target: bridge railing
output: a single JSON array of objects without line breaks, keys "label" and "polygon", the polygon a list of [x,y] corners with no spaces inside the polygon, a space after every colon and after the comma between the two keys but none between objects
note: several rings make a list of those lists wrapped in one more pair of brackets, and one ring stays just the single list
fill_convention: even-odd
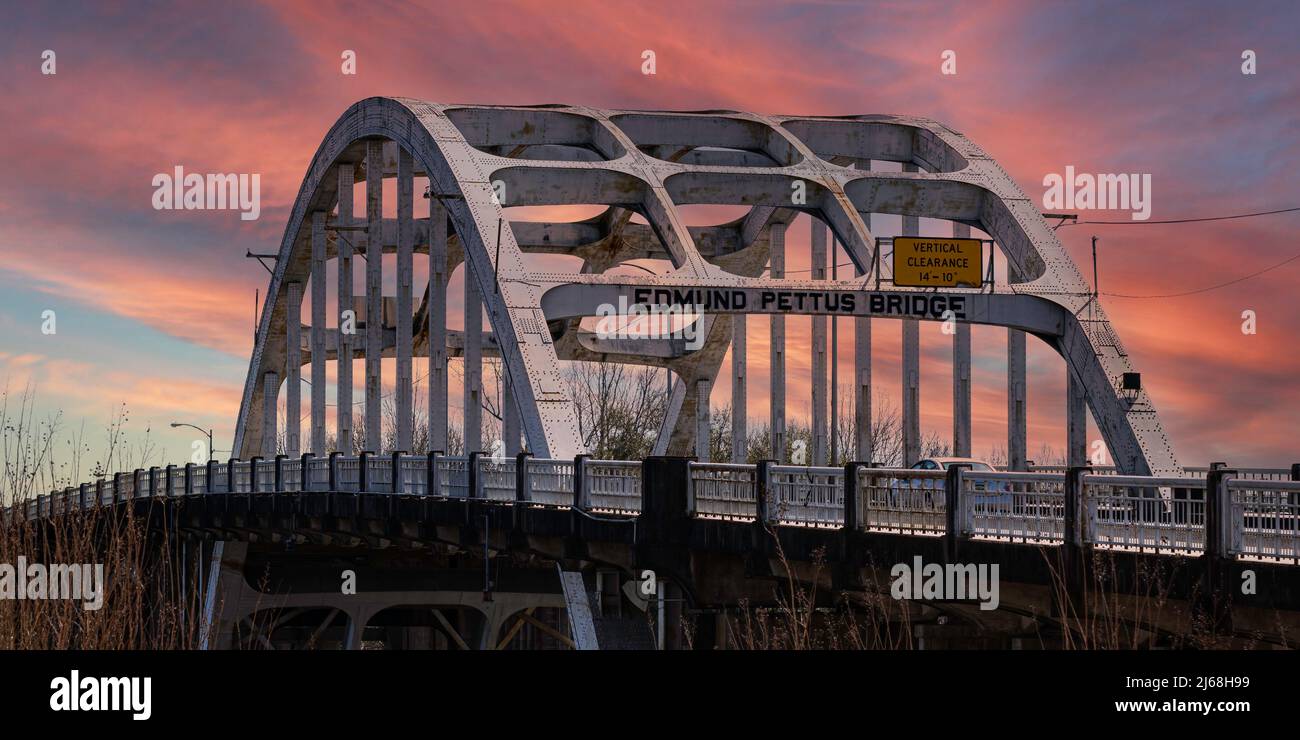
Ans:
[{"label": "bridge railing", "polygon": [[768,517],[778,523],[818,527],[843,527],[844,515],[844,468],[771,465],[767,470]]},{"label": "bridge railing", "polygon": [[940,470],[858,468],[857,520],[860,527],[868,531],[932,536],[943,536],[946,526],[945,473]]},{"label": "bridge railing", "polygon": [[1230,530],[1226,533],[1229,541],[1228,554],[1246,559],[1279,562],[1300,566],[1300,481],[1268,481],[1228,478],[1223,481],[1220,500],[1225,502],[1230,514],[1223,519]]},{"label": "bridge railing", "polygon": [[1036,472],[998,472],[963,470],[959,478],[961,487],[960,496],[961,510],[959,519],[962,531],[976,538],[1038,544],[1063,542],[1064,536],[1065,508],[1065,475]]},{"label": "bridge railing", "polygon": [[636,514],[642,510],[642,463],[637,461],[599,460],[589,459],[579,456],[582,480],[581,488],[584,507],[594,511],[622,514]]},{"label": "bridge railing", "polygon": [[1114,549],[1170,554],[1195,555],[1205,550],[1206,480],[1194,478],[1169,478],[1085,475],[1082,480],[1086,514],[1084,536],[1085,542]]},{"label": "bridge railing", "polygon": [[500,501],[512,501],[516,499],[516,485],[517,463],[515,458],[496,458],[481,455],[475,457],[476,468],[474,497]]},{"label": "bridge railing", "polygon": [[757,466],[741,464],[703,463],[690,462],[689,467],[688,492],[688,512],[699,516],[732,520],[754,520],[757,515]]},{"label": "bridge railing", "polygon": [[467,498],[469,494],[469,474],[468,458],[463,456],[437,456],[435,464],[435,472],[439,490],[433,494],[451,498]]},{"label": "bridge railing", "polygon": [[561,507],[573,506],[575,500],[574,461],[561,459],[529,458],[526,464],[527,478],[526,500],[536,504]]}]

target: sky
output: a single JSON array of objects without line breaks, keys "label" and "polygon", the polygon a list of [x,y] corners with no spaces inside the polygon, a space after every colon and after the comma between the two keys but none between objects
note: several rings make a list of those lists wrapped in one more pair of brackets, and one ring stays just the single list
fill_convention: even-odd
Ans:
[{"label": "sky", "polygon": [[[161,462],[187,460],[195,434],[166,426],[175,420],[215,429],[218,456],[230,446],[253,338],[254,292],[266,290],[268,274],[244,252],[275,252],[307,165],[326,131],[352,102],[379,94],[483,105],[560,103],[630,109],[727,109],[798,115],[913,114],[943,122],[983,146],[1040,206],[1045,174],[1065,172],[1151,174],[1153,221],[1300,207],[1300,7],[1290,2],[1069,3],[1047,2],[525,2],[343,3],[313,2],[11,4],[0,27],[0,117],[6,175],[0,182],[0,378],[12,396],[33,385],[40,411],[93,438],[124,405],[132,436],[150,432]],[[1098,235],[1102,300],[1147,387],[1183,464],[1285,465],[1300,459],[1300,308],[1295,299],[1300,260],[1226,286],[1297,254],[1300,212],[1265,217],[1191,224],[1078,225],[1057,232],[1075,261],[1090,274],[1089,236]],[[179,165],[191,172],[260,173],[261,217],[244,222],[236,211],[153,210],[153,177]],[[975,327],[975,453],[1006,446],[1005,330]],[[1064,446],[1064,366],[1050,348],[1029,339],[1029,451]],[[927,323],[922,328],[922,426],[946,439],[951,433],[950,339]],[[878,391],[898,405],[898,325],[879,320],[873,354]],[[804,416],[808,407],[807,318],[791,319],[790,414]],[[751,396],[767,386],[766,322],[750,321]],[[791,226],[789,270],[808,264],[806,226]],[[841,326],[840,380],[852,378],[852,329]],[[1088,211],[1082,219],[1130,220],[1126,211]],[[898,218],[877,217],[876,236],[896,234]],[[356,52],[356,75],[341,74],[342,51]],[[655,51],[656,75],[641,74],[644,50]],[[956,74],[942,74],[943,52],[955,52]],[[55,74],[41,74],[45,50],[55,51]],[[1256,74],[1243,74],[1243,51],[1254,51]],[[728,384],[720,378],[713,404],[729,401]],[[758,396],[750,416],[766,420],[766,399]],[[1242,332],[1245,311],[1254,312],[1255,333]],[[929,222],[925,233],[946,234],[946,223]],[[54,311],[56,332],[49,334],[45,311]]]}]

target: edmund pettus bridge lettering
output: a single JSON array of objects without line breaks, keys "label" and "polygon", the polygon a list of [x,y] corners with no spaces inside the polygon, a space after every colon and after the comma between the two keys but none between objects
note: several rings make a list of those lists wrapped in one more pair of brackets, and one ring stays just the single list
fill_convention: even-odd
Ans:
[{"label": "edmund pettus bridge lettering", "polygon": [[887,292],[828,290],[664,288],[638,287],[632,290],[632,302],[637,305],[667,305],[694,306],[708,312],[731,313],[774,313],[866,315],[939,319],[949,310],[958,319],[967,319],[965,295],[905,294]]}]

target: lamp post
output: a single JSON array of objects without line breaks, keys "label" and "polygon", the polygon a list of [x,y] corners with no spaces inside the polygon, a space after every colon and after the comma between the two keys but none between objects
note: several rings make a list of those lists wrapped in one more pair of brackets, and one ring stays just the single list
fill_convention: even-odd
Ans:
[{"label": "lamp post", "polygon": [[214,460],[213,437],[213,433],[211,429],[205,430],[192,424],[173,422],[169,425],[173,428],[186,427],[194,429],[206,435],[209,443],[209,460]]}]

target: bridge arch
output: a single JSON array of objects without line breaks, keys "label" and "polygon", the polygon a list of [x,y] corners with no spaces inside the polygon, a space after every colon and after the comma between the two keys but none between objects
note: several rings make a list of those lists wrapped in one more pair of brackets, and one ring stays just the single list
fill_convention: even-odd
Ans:
[{"label": "bridge arch", "polygon": [[[320,262],[332,235],[336,246],[346,241],[396,243],[399,291],[397,326],[368,326],[364,353],[321,321],[313,293],[313,326],[308,329],[313,378],[333,343],[335,357],[394,356],[398,372],[399,446],[409,443],[411,357],[422,341],[441,375],[442,398],[430,397],[430,411],[446,405],[446,327],[435,328],[442,285],[429,289],[418,313],[412,313],[409,256],[413,250],[440,255],[443,281],[458,248],[492,327],[490,338],[469,324],[459,341],[471,366],[489,346],[502,357],[514,421],[531,452],[541,457],[564,457],[584,451],[559,363],[564,358],[669,365],[683,381],[673,391],[655,451],[681,453],[698,450],[710,390],[729,347],[743,360],[743,316],[712,311],[699,322],[706,339],[699,349],[665,359],[661,343],[633,341],[610,346],[581,332],[577,321],[602,301],[647,286],[866,293],[872,267],[871,213],[898,213],[906,219],[940,218],[988,232],[1011,264],[1011,296],[958,291],[973,309],[967,321],[1033,332],[1062,355],[1121,470],[1134,473],[1178,474],[1179,466],[1145,389],[1126,396],[1117,386],[1132,364],[1082,276],[1031,202],[998,165],[967,138],[932,120],[903,116],[806,117],[709,112],[604,111],[576,106],[450,106],[403,98],[370,98],[352,105],[333,126],[314,155],[286,226],[263,312],[241,403],[234,450],[243,457],[275,452],[275,402],[281,380],[294,380],[305,362],[297,316],[307,283],[325,275]],[[787,280],[783,272],[785,229],[800,212],[808,212],[843,244],[858,269],[852,280]],[[510,205],[594,203],[610,206],[596,218],[568,224],[510,225],[503,210]],[[338,193],[351,187],[357,172],[375,182],[398,177],[398,218],[383,219],[378,195],[368,196],[367,218],[354,220]],[[744,218],[716,226],[688,228],[677,211],[678,200],[752,206]],[[673,268],[661,276],[629,277],[602,274],[611,266],[652,253],[668,256]],[[577,275],[530,269],[523,255],[536,252],[583,254],[584,270]],[[289,433],[287,451],[322,450],[324,396],[312,391],[312,445]],[[413,217],[410,179],[428,176],[430,217]],[[797,179],[808,183],[808,204],[782,201],[784,190]],[[888,314],[853,313],[859,339],[870,336],[869,320]],[[378,369],[365,391],[367,412],[380,403]],[[383,298],[367,285],[368,315],[382,316]],[[903,162],[903,173],[872,171],[872,159]],[[492,180],[507,181],[506,203],[497,201]],[[644,216],[646,225],[630,223],[633,212]]]}]

